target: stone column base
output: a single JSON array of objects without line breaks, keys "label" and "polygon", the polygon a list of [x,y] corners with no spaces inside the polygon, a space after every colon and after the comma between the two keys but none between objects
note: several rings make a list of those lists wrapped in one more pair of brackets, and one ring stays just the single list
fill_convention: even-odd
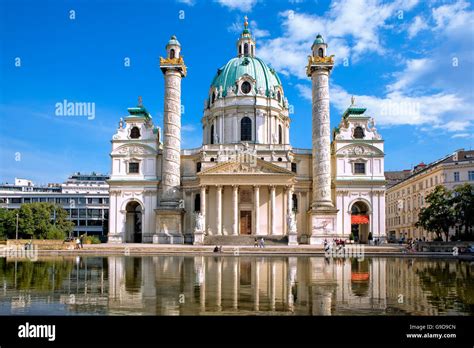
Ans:
[{"label": "stone column base", "polygon": [[194,235],[194,239],[193,244],[196,245],[203,245],[204,243],[204,231],[195,231]]},{"label": "stone column base", "polygon": [[117,234],[109,235],[108,236],[107,242],[113,244],[119,244],[124,243],[123,236],[123,234],[121,233]]},{"label": "stone column base", "polygon": [[182,221],[184,210],[182,209],[160,207],[155,209],[156,215],[156,233],[153,237],[153,244],[184,244],[184,237],[182,231]]},{"label": "stone column base", "polygon": [[336,222],[337,220],[337,215],[338,209],[330,207],[325,209],[313,209],[309,211],[309,223],[311,234],[309,242],[310,245],[314,245],[323,244],[325,239],[330,240],[337,238],[342,238],[343,236],[337,234]]},{"label": "stone column base", "polygon": [[289,246],[293,246],[298,245],[298,242],[297,237],[298,239],[297,233],[292,233],[288,234],[288,244]]}]

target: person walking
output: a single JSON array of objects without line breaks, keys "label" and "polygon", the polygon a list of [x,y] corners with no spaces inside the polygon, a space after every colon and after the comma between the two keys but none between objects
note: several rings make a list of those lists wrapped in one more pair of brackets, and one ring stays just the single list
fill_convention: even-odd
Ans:
[{"label": "person walking", "polygon": [[82,250],[83,246],[84,235],[85,234],[81,235],[79,239],[80,241],[80,247]]}]

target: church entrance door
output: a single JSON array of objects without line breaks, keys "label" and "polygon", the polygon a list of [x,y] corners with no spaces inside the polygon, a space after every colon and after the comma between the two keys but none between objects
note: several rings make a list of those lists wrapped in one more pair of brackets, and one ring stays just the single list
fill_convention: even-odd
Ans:
[{"label": "church entrance door", "polygon": [[240,234],[245,235],[250,235],[251,233],[252,228],[251,220],[252,212],[250,211],[240,211]]},{"label": "church entrance door", "polygon": [[126,209],[126,231],[125,242],[132,243],[142,243],[142,208],[140,204],[136,201],[132,201],[127,204]]}]

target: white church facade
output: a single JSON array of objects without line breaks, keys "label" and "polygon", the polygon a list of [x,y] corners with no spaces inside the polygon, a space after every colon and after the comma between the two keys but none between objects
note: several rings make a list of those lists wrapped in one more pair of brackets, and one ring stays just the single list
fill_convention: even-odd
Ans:
[{"label": "white church facade", "polygon": [[181,149],[181,82],[187,73],[179,41],[173,36],[166,46],[167,56],[160,59],[160,67],[164,75],[165,89],[163,133],[142,104],[128,109],[129,115],[120,120],[118,129],[112,140],[110,190],[109,243],[141,243],[204,244],[246,242],[258,237],[291,245],[306,244],[321,244],[325,239],[340,238],[348,239],[351,234],[361,242],[368,242],[370,233],[373,239],[385,240],[385,204],[384,143],[374,126],[374,120],[365,115],[365,109],[351,104],[334,130],[332,143],[329,119],[329,75],[334,65],[333,56],[327,56],[327,45],[319,34],[314,42],[308,61],[307,72],[312,81],[312,149],[292,148],[290,141],[290,123],[289,104],[278,74],[256,55],[256,44],[246,24],[237,44],[237,54],[218,70],[212,82],[205,103],[202,121],[203,137],[202,146],[194,149]]}]

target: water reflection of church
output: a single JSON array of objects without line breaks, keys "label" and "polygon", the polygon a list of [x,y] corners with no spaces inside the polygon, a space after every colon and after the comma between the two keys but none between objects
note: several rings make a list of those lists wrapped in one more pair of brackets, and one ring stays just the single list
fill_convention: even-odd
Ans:
[{"label": "water reflection of church", "polygon": [[320,315],[342,314],[347,310],[349,314],[356,310],[376,312],[383,312],[387,307],[386,270],[386,261],[382,259],[348,260],[338,259],[283,257],[268,258],[224,257],[157,257],[138,258],[109,257],[109,309],[115,312],[134,310],[147,314],[180,315],[233,314],[278,313]]}]

